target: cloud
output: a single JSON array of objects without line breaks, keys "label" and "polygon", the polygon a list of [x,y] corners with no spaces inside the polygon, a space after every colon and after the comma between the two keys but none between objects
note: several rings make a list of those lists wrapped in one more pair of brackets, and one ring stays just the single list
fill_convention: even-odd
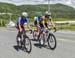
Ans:
[{"label": "cloud", "polygon": [[[11,3],[16,5],[29,4],[48,4],[48,0],[0,0],[0,2],[1,2]],[[70,5],[75,5],[75,0],[50,0],[50,4],[59,3]]]}]

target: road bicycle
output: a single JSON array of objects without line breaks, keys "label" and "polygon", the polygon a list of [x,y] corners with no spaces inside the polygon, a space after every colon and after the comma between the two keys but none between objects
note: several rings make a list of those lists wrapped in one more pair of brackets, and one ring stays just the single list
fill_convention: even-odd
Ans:
[{"label": "road bicycle", "polygon": [[[49,29],[45,30],[45,34],[42,34],[42,31],[39,35],[39,42],[41,46],[41,42],[43,42],[42,45],[45,46],[46,41],[48,43],[48,47],[52,50],[54,50],[55,49],[57,44],[55,35],[51,32],[49,31],[52,29],[48,28]],[[56,31],[56,30],[55,29],[55,31]]]},{"label": "road bicycle", "polygon": [[29,30],[23,30],[23,32],[18,32],[17,36],[16,40],[17,38],[17,46],[23,48],[23,50],[26,50],[26,52],[30,53],[32,49],[32,46],[30,38],[27,36],[26,32],[31,31]]}]

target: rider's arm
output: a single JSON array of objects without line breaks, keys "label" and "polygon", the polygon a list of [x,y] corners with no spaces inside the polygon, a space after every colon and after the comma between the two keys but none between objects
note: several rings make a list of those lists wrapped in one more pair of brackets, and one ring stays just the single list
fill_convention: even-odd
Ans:
[{"label": "rider's arm", "polygon": [[51,17],[49,19],[53,27],[55,27],[55,25]]},{"label": "rider's arm", "polygon": [[54,28],[55,26],[55,25],[53,21],[51,19],[51,24],[52,24]]},{"label": "rider's arm", "polygon": [[40,27],[39,20],[37,20],[37,27],[39,33],[40,31]]},{"label": "rider's arm", "polygon": [[39,22],[39,21],[36,17],[37,23],[37,27],[40,27]]},{"label": "rider's arm", "polygon": [[39,33],[41,28],[39,23],[39,22],[38,21],[37,26],[38,31]]},{"label": "rider's arm", "polygon": [[30,31],[30,25],[28,20],[29,20],[27,17],[27,27]]},{"label": "rider's arm", "polygon": [[27,27],[30,31],[30,24],[27,24]]}]

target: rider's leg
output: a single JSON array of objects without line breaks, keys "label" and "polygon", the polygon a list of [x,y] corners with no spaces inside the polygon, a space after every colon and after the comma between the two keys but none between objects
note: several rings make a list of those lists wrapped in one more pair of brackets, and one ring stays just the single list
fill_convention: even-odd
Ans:
[{"label": "rider's leg", "polygon": [[41,27],[41,30],[40,35],[42,36],[41,41],[41,45],[44,45],[44,40],[45,36],[44,38],[45,32],[44,31],[44,27]]},{"label": "rider's leg", "polygon": [[36,26],[37,32],[37,34],[38,36],[40,31],[38,26]]},{"label": "rider's leg", "polygon": [[22,36],[24,29],[23,25],[22,27],[21,25],[22,31],[21,33],[19,28],[18,31],[17,37],[19,37],[22,42]]},{"label": "rider's leg", "polygon": [[22,40],[22,35],[21,37],[22,33],[23,32],[18,31],[17,38],[19,41]]},{"label": "rider's leg", "polygon": [[37,28],[38,32],[40,32],[40,27],[38,25]]}]

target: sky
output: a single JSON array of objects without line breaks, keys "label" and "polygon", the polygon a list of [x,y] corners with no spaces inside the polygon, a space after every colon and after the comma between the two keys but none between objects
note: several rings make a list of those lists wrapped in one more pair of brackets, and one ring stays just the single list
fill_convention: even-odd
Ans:
[{"label": "sky", "polygon": [[[17,5],[30,4],[34,4],[32,5],[39,4],[48,4],[48,0],[0,0],[0,2],[11,3]],[[75,5],[75,0],[50,0],[50,4],[60,3],[72,6],[74,7]]]}]

